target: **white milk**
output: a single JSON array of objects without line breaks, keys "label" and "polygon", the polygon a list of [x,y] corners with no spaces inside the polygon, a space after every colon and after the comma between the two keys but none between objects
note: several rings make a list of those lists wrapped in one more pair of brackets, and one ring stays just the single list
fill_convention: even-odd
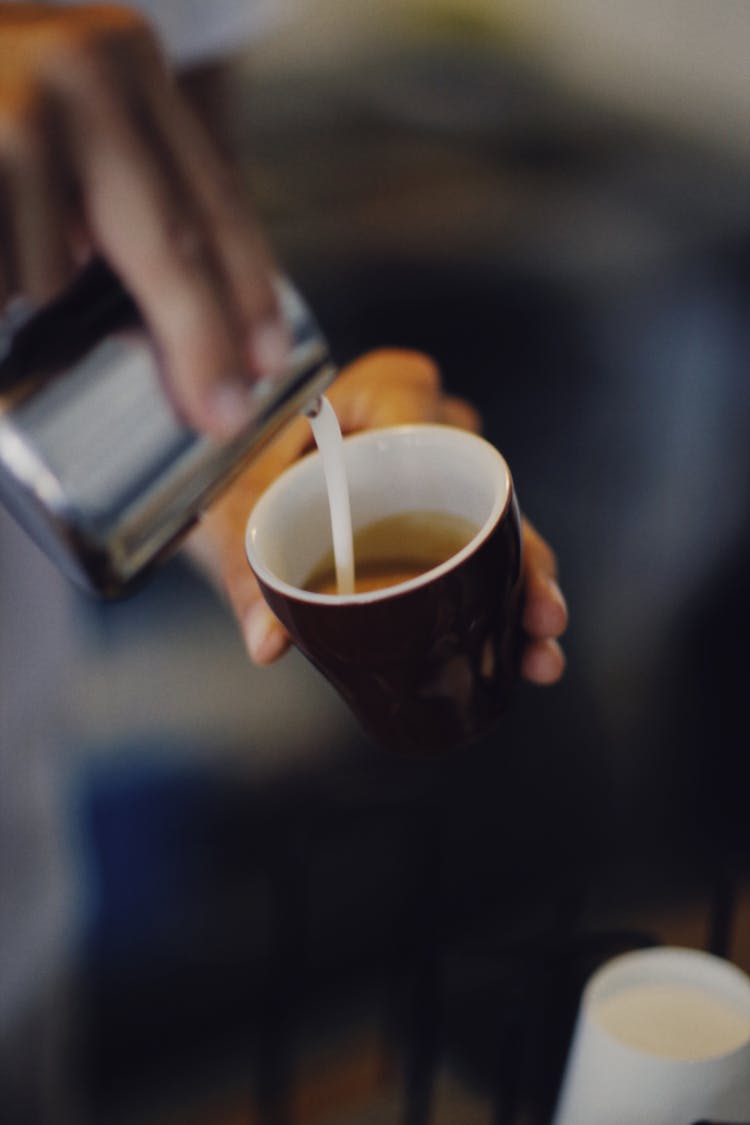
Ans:
[{"label": "white milk", "polygon": [[750,1019],[725,1002],[699,987],[677,983],[661,984],[634,985],[599,1001],[594,1008],[594,1018],[599,1026],[619,1041],[642,1052],[680,1060],[702,1060],[732,1052],[750,1040]]},{"label": "white milk", "polygon": [[338,595],[354,593],[354,558],[351,513],[347,479],[343,454],[343,442],[340,427],[334,410],[326,397],[322,396],[319,401],[319,408],[307,414],[322,461],[328,495]]}]

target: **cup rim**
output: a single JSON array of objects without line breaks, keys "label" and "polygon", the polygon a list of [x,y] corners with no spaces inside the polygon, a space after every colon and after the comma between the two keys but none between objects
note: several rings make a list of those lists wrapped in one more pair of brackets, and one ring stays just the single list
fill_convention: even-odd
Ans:
[{"label": "cup rim", "polygon": [[[595,971],[584,988],[581,1009],[601,1033],[606,1033],[598,1017],[598,1003],[629,989],[635,984],[681,984],[709,994],[724,1001],[745,1018],[750,1018],[750,976],[736,964],[705,950],[678,946],[657,946],[650,948],[630,951],[612,958]],[[747,1036],[730,1054],[747,1050],[750,1043],[750,1031]],[[666,1056],[677,1062],[687,1061],[678,1056]],[[707,1062],[718,1056],[707,1056],[701,1060]]]},{"label": "cup rim", "polygon": [[481,444],[496,461],[505,483],[504,494],[499,491],[485,520],[474,536],[461,549],[442,563],[409,580],[373,590],[343,595],[312,592],[287,582],[270,571],[259,559],[254,548],[257,516],[265,505],[272,502],[274,493],[288,486],[295,477],[309,471],[310,463],[320,460],[320,450],[314,449],[286,469],[268,486],[254,504],[246,521],[245,548],[247,561],[258,579],[284,597],[312,605],[343,606],[358,606],[385,601],[420,589],[454,570],[478,550],[505,517],[513,497],[513,480],[506,460],[493,444],[481,435],[454,425],[435,423],[408,423],[390,426],[379,427],[347,435],[343,439],[346,446],[376,442],[386,434],[410,436],[415,433],[452,433],[451,440]]},{"label": "cup rim", "polygon": [[628,971],[643,965],[653,966],[659,963],[678,970],[677,976],[683,979],[679,969],[699,966],[705,976],[708,972],[742,990],[750,1003],[750,976],[734,963],[704,950],[689,947],[660,945],[653,947],[625,952],[609,960],[593,973],[585,989],[587,1002],[594,1003],[620,990],[614,983],[625,977],[626,983]]}]

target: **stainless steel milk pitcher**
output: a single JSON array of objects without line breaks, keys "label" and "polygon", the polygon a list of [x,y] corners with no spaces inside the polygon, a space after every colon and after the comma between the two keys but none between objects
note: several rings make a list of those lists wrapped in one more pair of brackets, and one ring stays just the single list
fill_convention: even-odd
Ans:
[{"label": "stainless steel milk pitcher", "polygon": [[287,373],[277,381],[262,380],[254,390],[256,410],[252,420],[236,438],[224,443],[189,428],[177,415],[162,387],[155,351],[133,302],[102,261],[88,267],[69,291],[13,328],[0,322],[0,499],[47,554],[74,582],[107,598],[125,593],[159,560],[169,553],[238,469],[291,419],[312,406],[336,375],[327,344],[308,308],[286,278],[279,279],[280,301],[291,339]]}]

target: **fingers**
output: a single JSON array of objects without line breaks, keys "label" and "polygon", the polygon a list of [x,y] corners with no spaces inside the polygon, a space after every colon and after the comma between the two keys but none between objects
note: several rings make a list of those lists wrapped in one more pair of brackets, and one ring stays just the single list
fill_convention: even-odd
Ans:
[{"label": "fingers", "polygon": [[[0,286],[7,291],[13,284],[43,295],[59,286],[70,270],[69,241],[78,219],[83,221],[88,241],[108,260],[135,298],[163,356],[167,385],[175,403],[190,423],[223,436],[234,434],[251,415],[250,384],[261,375],[277,375],[283,368],[287,344],[273,286],[273,260],[242,196],[169,76],[148,26],[134,13],[110,6],[62,9],[33,8],[34,20],[20,8],[6,17],[3,6],[3,40],[16,46],[14,67],[0,78],[0,202],[4,225],[13,227],[12,251],[5,251]],[[23,135],[22,156],[11,153],[12,176],[2,175],[2,119],[14,119],[13,136]],[[56,164],[66,167],[75,191],[75,211],[56,190]],[[16,109],[26,101],[42,108],[32,119]]]},{"label": "fingers", "polygon": [[241,620],[243,625],[243,633],[248,653],[255,665],[264,666],[273,663],[287,651],[290,645],[290,639],[284,628],[266,604],[260,595],[257,600],[243,609]]},{"label": "fingers", "polygon": [[264,601],[258,585],[245,559],[242,552],[242,566],[223,570],[222,585],[242,634],[248,654],[253,662],[259,665],[271,664],[286,652],[290,644],[288,634]]},{"label": "fingers", "polygon": [[525,520],[524,529],[525,572],[525,601],[522,619],[523,629],[534,638],[559,637],[567,628],[567,606],[556,579],[557,568],[556,559],[550,547],[529,522]]},{"label": "fingers", "polygon": [[244,546],[245,527],[249,513],[257,499],[272,480],[301,454],[308,439],[309,423],[301,417],[285,429],[263,454],[256,458],[237,476],[229,489],[214,502],[188,540],[186,548],[188,554],[228,603],[238,624],[250,658],[258,665],[271,664],[286,651],[290,642],[285,630],[268,608],[246,558]]},{"label": "fingers", "polygon": [[561,678],[565,670],[566,663],[564,653],[556,640],[546,640],[527,642],[522,653],[520,670],[522,678],[539,686],[545,686],[554,684]]},{"label": "fingers", "polygon": [[480,434],[482,428],[481,417],[477,409],[465,400],[452,396],[444,396],[441,401],[438,413],[438,421],[444,424],[451,425]]},{"label": "fingers", "polygon": [[394,349],[383,349],[369,353],[353,362],[344,369],[326,393],[334,408],[344,433],[396,424],[436,421],[440,388],[439,371],[432,360],[417,352]]},{"label": "fingers", "polygon": [[257,582],[245,558],[244,545],[244,525],[254,498],[236,486],[219,512],[215,511],[190,536],[186,549],[188,554],[199,567],[204,575],[227,600],[240,628],[249,657],[258,665],[270,664],[286,652],[290,643],[287,633],[265,603]]},{"label": "fingers", "polygon": [[289,341],[281,323],[277,296],[271,281],[275,267],[270,249],[244,198],[236,178],[209,140],[201,124],[192,114],[174,85],[167,84],[160,96],[153,99],[156,117],[162,137],[172,139],[176,158],[198,199],[234,311],[239,320],[244,358],[254,376],[273,375],[282,372]]},{"label": "fingers", "polygon": [[528,521],[524,521],[524,604],[522,614],[522,627],[527,637],[521,660],[521,675],[530,682],[541,685],[552,684],[561,678],[565,668],[565,657],[557,639],[564,633],[568,623],[567,605],[557,582],[557,565],[554,552]]},{"label": "fingers", "polygon": [[[225,266],[222,242],[217,236],[215,218],[204,206],[205,193],[185,166],[176,136],[188,115],[175,112],[177,97],[143,28],[137,26],[129,32],[129,59],[139,58],[138,72],[121,62],[122,34],[117,39],[117,49],[81,49],[75,68],[68,67],[57,77],[57,89],[64,89],[67,131],[77,173],[82,208],[96,243],[136,299],[162,353],[171,392],[189,422],[226,437],[244,426],[250,415],[249,385],[252,374],[248,360],[246,306],[237,300]],[[270,311],[275,307],[272,295],[265,300]],[[259,269],[269,272],[267,257]]]},{"label": "fingers", "polygon": [[439,369],[431,358],[419,352],[403,349],[378,349],[355,361],[344,370],[327,393],[335,410],[344,433],[384,426],[414,423],[438,423],[454,425],[478,432],[481,428],[480,416],[473,406],[461,399],[447,395],[443,392]]}]

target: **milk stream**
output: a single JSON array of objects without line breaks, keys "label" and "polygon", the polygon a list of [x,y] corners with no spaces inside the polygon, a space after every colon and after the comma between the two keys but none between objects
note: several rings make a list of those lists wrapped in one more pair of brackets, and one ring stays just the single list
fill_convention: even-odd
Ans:
[{"label": "milk stream", "polygon": [[343,453],[343,442],[340,427],[333,407],[325,396],[321,396],[307,414],[322,461],[328,495],[338,595],[346,595],[354,592],[354,556],[350,502]]}]

